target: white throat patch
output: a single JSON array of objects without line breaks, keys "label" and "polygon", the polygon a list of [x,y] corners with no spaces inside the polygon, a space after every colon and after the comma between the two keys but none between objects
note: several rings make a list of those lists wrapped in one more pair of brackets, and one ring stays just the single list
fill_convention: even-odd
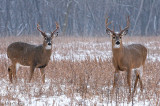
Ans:
[{"label": "white throat patch", "polygon": [[51,54],[50,59],[53,63],[53,54]]},{"label": "white throat patch", "polygon": [[48,50],[49,50],[53,47],[50,45],[48,45],[45,47],[47,51]]},{"label": "white throat patch", "polygon": [[115,44],[114,47],[115,48],[120,48],[120,45]]}]

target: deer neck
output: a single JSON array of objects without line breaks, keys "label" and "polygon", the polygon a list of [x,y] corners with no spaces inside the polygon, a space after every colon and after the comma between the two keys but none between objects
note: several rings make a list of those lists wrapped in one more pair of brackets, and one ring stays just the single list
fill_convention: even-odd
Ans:
[{"label": "deer neck", "polygon": [[52,51],[52,47],[51,45],[51,49],[46,49],[46,46],[43,42],[43,53],[50,56]]},{"label": "deer neck", "polygon": [[124,53],[124,48],[123,44],[120,44],[120,48],[114,48],[112,43],[112,49],[113,57],[118,58],[119,58],[123,57]]}]

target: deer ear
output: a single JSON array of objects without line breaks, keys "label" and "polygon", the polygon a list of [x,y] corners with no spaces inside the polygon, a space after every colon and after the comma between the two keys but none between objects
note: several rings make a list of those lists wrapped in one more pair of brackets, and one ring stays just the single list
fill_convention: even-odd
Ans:
[{"label": "deer ear", "polygon": [[113,35],[113,33],[106,29],[106,33],[111,36]]},{"label": "deer ear", "polygon": [[127,34],[128,33],[128,29],[126,30],[124,30],[121,34],[121,36],[123,36]]}]

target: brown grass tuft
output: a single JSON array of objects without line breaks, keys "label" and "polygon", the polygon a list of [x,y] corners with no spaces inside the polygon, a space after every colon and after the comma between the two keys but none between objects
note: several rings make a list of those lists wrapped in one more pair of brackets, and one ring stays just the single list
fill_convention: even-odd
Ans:
[{"label": "brown grass tuft", "polygon": [[[83,38],[71,37],[67,38],[61,37],[57,37],[55,41],[54,39],[53,55],[60,54],[60,58],[58,59],[54,55],[54,60],[49,62],[49,64],[46,68],[46,83],[42,85],[41,78],[39,69],[35,69],[33,80],[32,78],[32,83],[28,83],[29,69],[27,68],[20,68],[17,74],[18,82],[13,84],[9,83],[7,68],[11,63],[5,56],[7,46],[11,43],[17,41],[22,41],[36,44],[40,44],[42,42],[42,38],[33,36],[34,37],[10,37],[0,38],[0,42],[2,42],[0,48],[0,54],[4,54],[0,58],[0,82],[2,91],[0,93],[0,105],[12,105],[10,104],[21,105],[32,104],[33,100],[37,103],[42,103],[46,105],[52,105],[47,102],[48,98],[52,98],[59,97],[64,95],[71,100],[70,105],[78,104],[81,105],[87,105],[86,100],[90,100],[91,105],[99,105],[91,100],[98,98],[99,103],[108,105],[112,102],[115,102],[117,104],[125,104],[127,100],[128,92],[128,88],[126,80],[126,73],[124,72],[121,73],[117,89],[112,101],[111,98],[110,92],[112,88],[114,70],[111,59],[111,52],[110,38],[106,37],[97,38]],[[143,73],[144,93],[140,92],[139,85],[132,103],[142,102],[143,104],[156,105],[160,105],[160,75],[159,71],[160,67],[160,60],[156,57],[160,56],[159,37],[126,37],[123,42],[127,44],[132,42],[141,43],[147,46],[149,50],[144,75]],[[53,106],[57,99],[52,99],[52,104]],[[82,57],[78,57],[82,60],[78,60],[75,55],[79,56],[82,55]],[[103,56],[109,52],[108,58]]]}]

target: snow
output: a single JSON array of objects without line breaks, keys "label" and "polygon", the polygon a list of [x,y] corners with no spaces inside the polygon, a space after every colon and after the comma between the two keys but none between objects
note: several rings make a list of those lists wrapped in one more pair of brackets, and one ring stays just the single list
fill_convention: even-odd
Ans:
[{"label": "snow", "polygon": [[[14,106],[19,105],[19,103],[22,103],[22,105],[28,106],[45,106],[43,105],[52,106],[50,105],[59,106],[68,106],[70,105],[77,106],[81,104],[83,106],[85,105],[90,106],[96,105],[99,106],[115,106],[116,104],[116,102],[109,102],[104,98],[103,97],[103,102],[100,98],[100,97],[95,95],[94,97],[90,98],[82,98],[79,93],[74,93],[73,97],[68,97],[67,95],[63,94],[55,96],[50,96],[46,97],[45,95],[41,95],[40,97],[34,97],[35,93],[40,91],[40,87],[39,89],[38,85],[32,85],[30,93],[33,97],[29,99],[29,95],[26,95],[19,91],[24,89],[26,88],[21,87],[20,89],[19,87],[11,84],[9,84],[9,82],[4,79],[3,79],[1,80],[0,81],[0,85],[4,85],[0,87],[1,88],[0,92],[0,96],[6,96],[9,94],[8,91],[13,93],[16,94],[12,97],[14,98],[18,98],[18,100],[13,100],[9,101],[6,99],[0,99],[2,104],[3,103],[7,104],[11,104]],[[112,52],[110,47],[108,51],[104,48],[112,46],[110,42],[102,43],[88,42],[90,43],[80,42],[72,42],[74,43],[62,44],[62,48],[72,48],[71,50],[62,52],[60,49],[56,49],[56,51],[53,51],[52,55],[51,56],[51,60],[55,59],[56,61],[67,60],[80,61],[84,60],[89,57],[91,59],[95,59],[96,57],[97,61],[100,57],[103,60],[107,59],[111,59],[112,55]],[[147,60],[150,62],[160,61],[160,54],[156,53],[152,53],[152,54],[149,53],[147,57]],[[145,100],[146,101],[141,101],[134,103],[134,106],[138,106],[149,105],[150,103],[149,101]],[[153,45],[154,42],[150,42],[144,45],[149,49],[155,50],[158,48],[150,46]],[[48,78],[47,80],[47,84],[46,84],[42,86],[44,91],[46,91],[51,85],[51,84]],[[119,103],[119,106],[130,106],[133,104],[131,103],[123,102],[125,103]],[[8,59],[7,54],[3,54],[0,54],[0,59]],[[85,48],[78,48],[75,50],[76,47],[75,46],[74,48],[75,44],[76,46],[87,47],[87,49]],[[61,88],[64,92],[65,90],[65,85],[61,85]],[[97,49],[97,46],[100,47],[105,49]],[[59,88],[54,87],[53,91],[54,89],[55,91]],[[24,81],[22,78],[22,87],[23,85]],[[132,42],[128,43],[131,44]],[[138,100],[137,98],[134,99]]]},{"label": "snow", "polygon": [[[116,105],[116,101],[108,102],[107,98],[103,98],[99,96],[96,96],[96,95],[90,98],[82,98],[79,93],[74,93],[73,97],[68,97],[68,96],[63,94],[55,96],[50,96],[42,95],[38,97],[34,96],[36,93],[36,92],[38,93],[41,87],[42,87],[47,90],[51,84],[49,79],[46,80],[47,83],[40,87],[39,88],[37,84],[31,85],[27,84],[30,86],[31,86],[30,93],[34,97],[29,97],[29,95],[25,94],[22,93],[23,89],[26,89],[22,86],[24,85],[22,82],[21,86],[23,87],[20,87],[16,85],[10,84],[5,80],[4,79],[0,81],[0,84],[4,83],[2,84],[5,86],[1,87],[0,96],[3,97],[7,96],[9,93],[7,92],[12,92],[13,94],[13,98],[17,98],[17,99],[9,101],[8,99],[1,99],[1,103],[3,103],[7,105],[18,106],[16,105],[33,106],[53,106],[51,105],[58,106],[69,106],[71,105],[76,106],[80,105],[85,106],[95,106],[93,105],[100,106],[114,106]],[[150,102],[146,100],[147,101],[141,101],[134,103],[134,106],[141,106],[145,104],[145,105],[149,105],[150,103]],[[132,102],[128,103],[127,102],[119,103],[118,102],[119,106],[131,106],[132,104]],[[65,85],[63,85],[62,84],[61,89],[64,90]],[[135,100],[138,100],[138,97],[135,97]],[[56,87],[55,89],[57,89]],[[43,92],[45,92],[44,90]]]},{"label": "snow", "polygon": [[0,53],[0,58],[4,58],[7,59],[7,57],[8,59],[7,54],[3,54],[5,53],[1,54]]},{"label": "snow", "polygon": [[155,53],[153,54],[148,55],[148,60],[150,60],[154,62],[156,61],[160,61],[160,54]]},{"label": "snow", "polygon": [[67,55],[64,56],[63,54],[59,54],[57,51],[53,53],[53,55],[54,59],[59,61],[62,60],[77,60],[81,61],[87,59],[88,57],[92,60],[94,60],[96,58],[97,59],[101,58],[103,60],[107,59],[111,57],[112,53],[113,52],[109,51],[107,53],[103,51],[96,51],[96,55],[95,52],[95,51],[90,50],[92,51],[86,50],[78,50],[77,52],[79,53],[74,53],[73,51],[69,51]]},{"label": "snow", "polygon": [[[58,61],[65,60],[81,61],[84,60],[89,57],[92,60],[96,58],[98,60],[100,57],[102,60],[111,59],[112,55],[111,47],[111,43],[110,42],[102,43],[88,42],[90,43],[82,42],[71,42],[73,43],[63,44],[62,43],[64,49],[65,48],[71,48],[66,54],[65,52],[65,56],[62,52],[61,54],[61,50],[58,49],[57,51],[53,52],[52,56],[53,56],[54,59]],[[155,54],[151,54],[148,52],[149,53],[147,59],[150,61],[154,61],[152,62],[159,61],[160,61],[160,54],[154,53]],[[150,43],[146,43],[145,45],[149,51],[152,50],[156,50],[160,49],[160,47],[155,47],[154,44],[158,42],[148,42]],[[86,47],[90,49],[89,50],[84,48],[79,48],[75,51],[74,49],[78,46],[82,47]],[[97,47],[104,48],[101,50],[97,49]],[[129,42],[126,44],[132,44],[135,42]],[[108,48],[109,48],[109,50],[105,50]],[[76,47],[73,46],[77,45],[76,46]]]},{"label": "snow", "polygon": [[[56,51],[53,51],[52,55],[51,55],[50,59],[52,62],[55,58],[56,61],[66,60],[81,61],[87,59],[88,57],[92,60],[101,58],[102,60],[111,59],[112,55],[111,47],[111,43],[109,42],[102,43],[88,42],[71,42],[73,43],[69,43],[65,44],[65,43],[58,44],[58,46],[62,46],[61,47],[60,49],[56,49]],[[154,62],[156,61],[160,61],[160,54],[157,53],[151,54],[148,52],[149,53],[147,59]],[[152,50],[156,50],[160,49],[160,45],[159,47],[155,47],[154,44],[159,42],[154,41],[156,42],[149,42],[145,44],[149,51]],[[7,54],[3,53],[4,54],[0,54],[0,58],[8,59]],[[63,50],[61,48],[67,48],[71,50],[65,51],[61,51]],[[135,42],[129,42],[126,44],[131,44]],[[54,45],[54,49],[57,45]],[[110,50],[105,50],[108,48]],[[98,49],[98,48],[102,48],[103,49]]]}]

